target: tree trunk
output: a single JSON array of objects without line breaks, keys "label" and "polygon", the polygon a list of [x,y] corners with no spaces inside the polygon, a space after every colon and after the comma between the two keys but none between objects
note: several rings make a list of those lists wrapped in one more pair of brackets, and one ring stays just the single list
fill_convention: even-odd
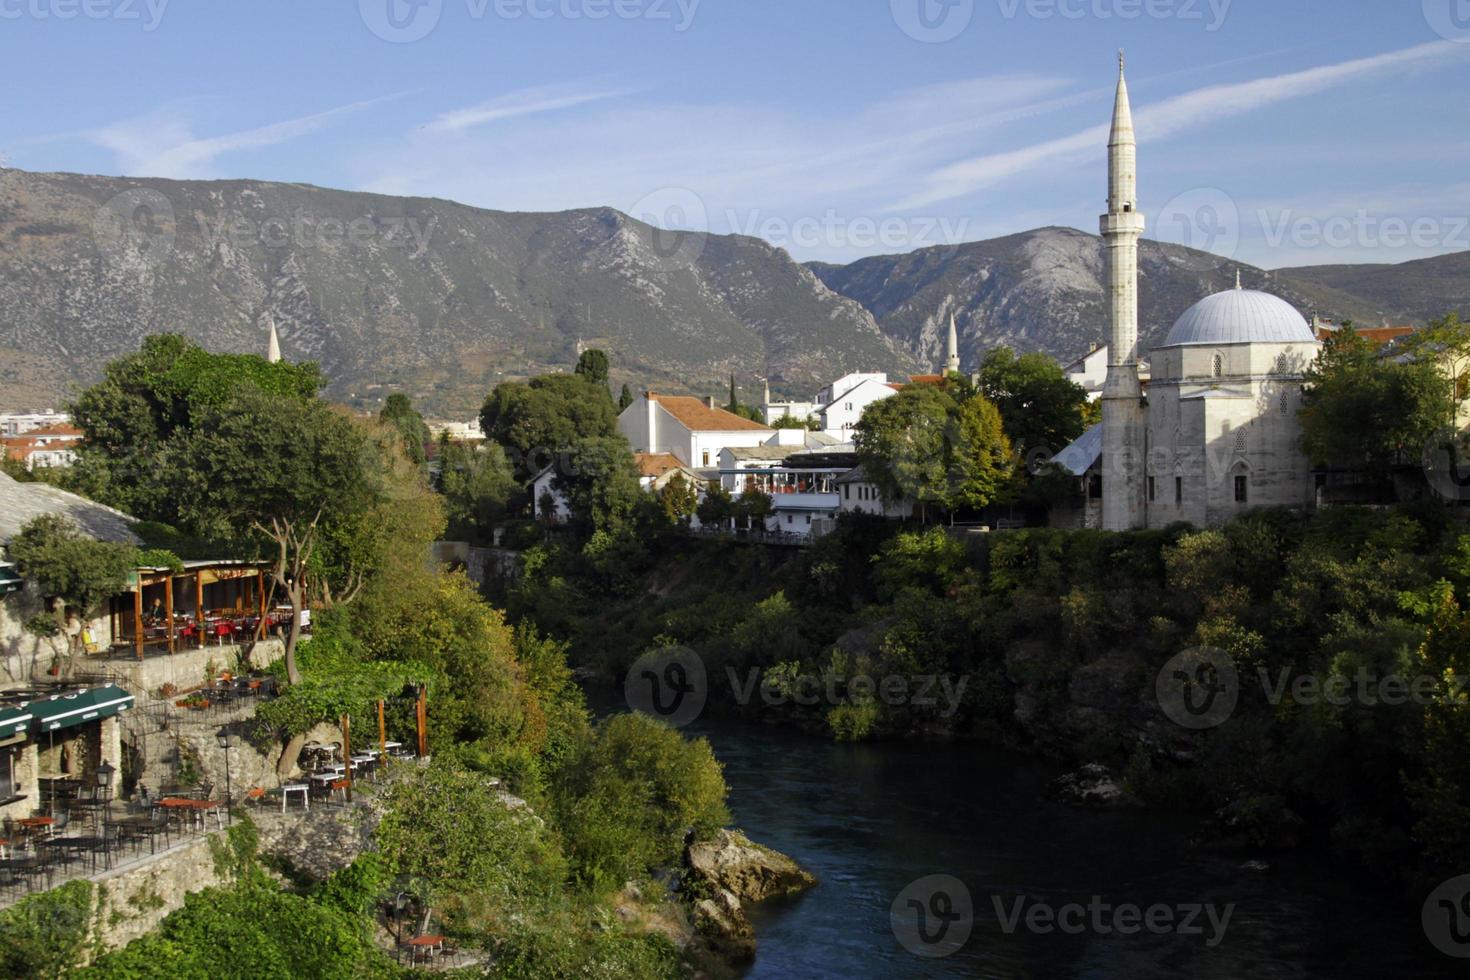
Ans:
[{"label": "tree trunk", "polygon": [[305,732],[292,737],[283,749],[282,754],[276,766],[278,776],[283,782],[296,767],[303,747],[307,737]]},{"label": "tree trunk", "polygon": [[293,685],[300,683],[302,678],[296,659],[296,651],[301,629],[301,615],[304,598],[302,586],[299,577],[287,591],[292,612],[292,619],[286,642],[285,657],[288,682]]}]

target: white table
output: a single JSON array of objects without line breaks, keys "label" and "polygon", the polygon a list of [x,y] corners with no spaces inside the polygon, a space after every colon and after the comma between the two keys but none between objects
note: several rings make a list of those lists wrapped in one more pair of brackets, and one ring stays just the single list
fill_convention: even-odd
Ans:
[{"label": "white table", "polygon": [[290,784],[282,786],[282,811],[285,812],[287,807],[287,802],[291,793],[296,792],[300,793],[302,797],[305,809],[309,811],[309,784],[303,783],[297,784]]}]

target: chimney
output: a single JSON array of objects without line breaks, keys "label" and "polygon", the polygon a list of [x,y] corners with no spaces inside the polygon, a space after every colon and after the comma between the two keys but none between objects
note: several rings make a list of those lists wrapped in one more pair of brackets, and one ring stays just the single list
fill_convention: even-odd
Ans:
[{"label": "chimney", "polygon": [[655,392],[651,391],[645,391],[647,441],[646,452],[651,453],[658,453],[658,409]]},{"label": "chimney", "polygon": [[712,396],[705,396],[703,400],[706,407],[713,410],[716,407],[715,402],[715,398]]}]

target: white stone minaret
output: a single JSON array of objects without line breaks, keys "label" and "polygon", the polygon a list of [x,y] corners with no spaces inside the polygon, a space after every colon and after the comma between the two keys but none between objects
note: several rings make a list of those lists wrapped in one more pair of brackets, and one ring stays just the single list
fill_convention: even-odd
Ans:
[{"label": "white stone minaret", "polygon": [[945,374],[958,373],[960,369],[960,360],[958,348],[958,338],[955,317],[951,314],[949,320],[949,325],[947,345],[947,356]]},{"label": "white stone minaret", "polygon": [[273,318],[270,320],[267,356],[268,363],[279,363],[282,359],[280,343],[276,327]]},{"label": "white stone minaret", "polygon": [[1101,217],[1101,233],[1105,243],[1110,311],[1109,362],[1102,400],[1103,434],[1102,465],[1103,525],[1106,530],[1122,531],[1146,526],[1145,420],[1138,364],[1138,246],[1146,224],[1137,206],[1137,173],[1136,142],[1122,56],[1120,51],[1118,84],[1109,145],[1109,212]]}]

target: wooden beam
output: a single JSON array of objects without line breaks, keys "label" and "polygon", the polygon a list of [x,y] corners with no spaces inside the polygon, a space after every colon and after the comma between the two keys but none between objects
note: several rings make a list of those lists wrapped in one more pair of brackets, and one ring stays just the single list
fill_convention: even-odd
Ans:
[{"label": "wooden beam", "polygon": [[141,576],[134,594],[135,646],[136,657],[141,662],[144,658],[143,595],[143,586]]},{"label": "wooden beam", "polygon": [[266,633],[267,595],[266,597],[264,570],[257,569],[257,583],[259,614],[256,637],[257,641],[264,640]]},{"label": "wooden beam", "polygon": [[201,569],[196,569],[195,573],[196,589],[196,623],[201,649],[205,646],[206,642],[204,633],[205,623],[205,618],[203,602],[203,574]]},{"label": "wooden beam", "polygon": [[353,769],[351,761],[350,715],[344,713],[341,717],[341,728],[343,736],[343,758],[348,786],[346,792],[347,801],[352,802]]},{"label": "wooden beam", "polygon": [[171,655],[175,652],[174,598],[174,578],[171,574],[165,581],[165,611],[167,618],[167,632],[168,650]]},{"label": "wooden beam", "polygon": [[386,742],[385,707],[384,700],[380,699],[377,702],[377,711],[380,740],[380,754],[379,765],[384,764],[387,755]]},{"label": "wooden beam", "polygon": [[420,685],[416,708],[416,724],[418,756],[422,758],[428,755],[426,701],[426,685]]}]

